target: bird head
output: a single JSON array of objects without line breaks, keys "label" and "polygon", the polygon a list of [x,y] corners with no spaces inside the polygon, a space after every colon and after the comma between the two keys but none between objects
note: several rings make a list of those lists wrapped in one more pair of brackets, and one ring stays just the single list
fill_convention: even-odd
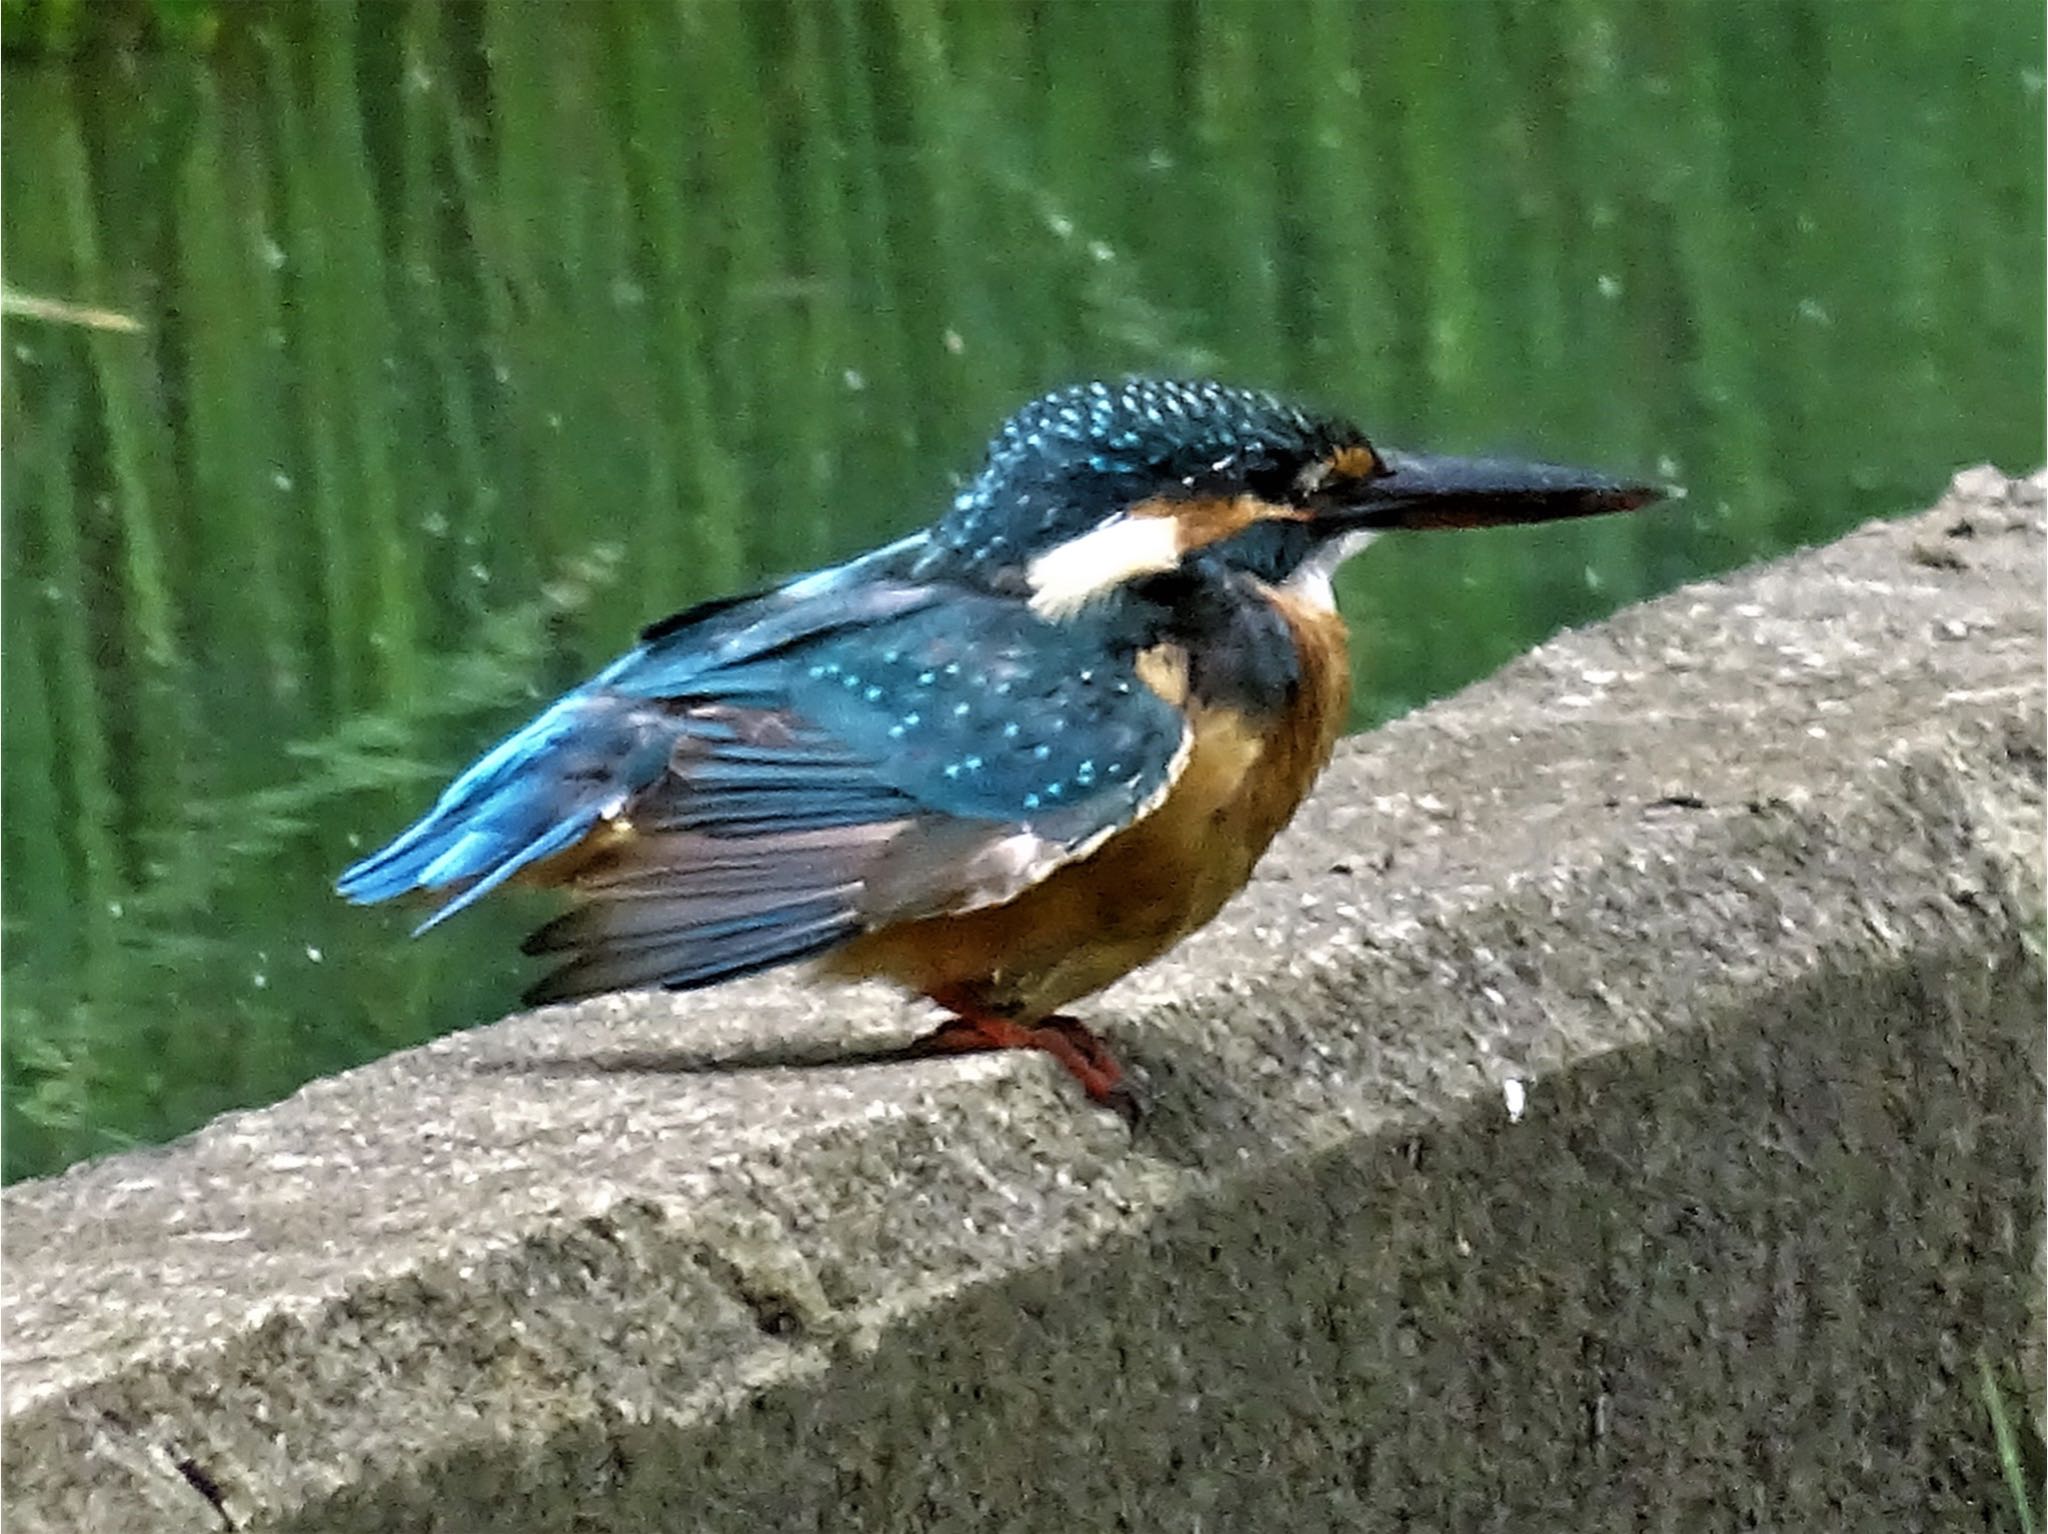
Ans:
[{"label": "bird head", "polygon": [[1355,425],[1259,392],[1208,382],[1135,379],[1079,385],[1040,397],[1006,422],[990,445],[984,465],[931,532],[926,558],[936,567],[1027,596],[1043,617],[1062,620],[1136,582],[1171,572],[1199,557],[1279,586],[1295,580],[1325,582],[1338,562],[1383,530],[1540,521],[1630,509],[1658,498],[1657,488],[1575,469],[1500,460],[1451,458],[1376,450]]}]

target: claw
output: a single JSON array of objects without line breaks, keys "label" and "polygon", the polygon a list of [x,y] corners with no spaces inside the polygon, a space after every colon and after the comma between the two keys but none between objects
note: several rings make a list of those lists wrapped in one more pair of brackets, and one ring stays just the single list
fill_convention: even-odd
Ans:
[{"label": "claw", "polygon": [[1075,1019],[1063,1016],[1048,1017],[1035,1027],[999,1016],[956,1015],[911,1045],[911,1053],[920,1056],[1005,1049],[1035,1049],[1054,1056],[1078,1082],[1091,1100],[1110,1109],[1135,1128],[1144,1110],[1140,1094],[1101,1039]]}]

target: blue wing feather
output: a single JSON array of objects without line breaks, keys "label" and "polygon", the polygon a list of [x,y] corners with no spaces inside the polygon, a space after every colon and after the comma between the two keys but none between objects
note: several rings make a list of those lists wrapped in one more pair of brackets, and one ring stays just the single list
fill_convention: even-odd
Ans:
[{"label": "blue wing feather", "polygon": [[[417,824],[342,876],[341,893],[363,903],[417,890],[454,893],[429,926],[522,872],[587,842],[596,852],[568,876],[591,900],[535,935],[534,948],[575,955],[533,994],[543,1000],[632,984],[699,985],[814,952],[924,905],[971,897],[954,878],[963,849],[1023,830],[1042,841],[1047,864],[1143,812],[1166,782],[1181,746],[1184,722],[1081,624],[1046,625],[1012,599],[906,583],[889,574],[905,543],[847,569],[810,576],[758,598],[711,605],[667,626],[493,749],[456,780]],[[891,860],[886,897],[862,882],[885,847]],[[590,841],[609,822],[632,833]]]}]

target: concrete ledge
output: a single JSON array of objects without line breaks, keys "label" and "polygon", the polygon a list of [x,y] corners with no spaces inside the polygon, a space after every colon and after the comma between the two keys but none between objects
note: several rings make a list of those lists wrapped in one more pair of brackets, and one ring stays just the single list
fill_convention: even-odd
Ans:
[{"label": "concrete ledge", "polygon": [[1641,608],[1547,646],[1462,696],[1351,744],[1260,879],[1190,954],[1132,979],[1091,1010],[1153,1079],[1161,1104],[1135,1140],[1036,1057],[874,1065],[859,1050],[915,1033],[923,1019],[888,998],[760,983],[699,996],[616,998],[520,1017],[312,1085],[284,1104],[6,1192],[5,1485],[12,1529],[116,1530],[1898,1527],[1976,1525],[2003,1493],[1972,1383],[1978,1353],[2037,1375],[2035,1262],[2042,1243],[2042,491],[1976,470],[1933,513]]}]

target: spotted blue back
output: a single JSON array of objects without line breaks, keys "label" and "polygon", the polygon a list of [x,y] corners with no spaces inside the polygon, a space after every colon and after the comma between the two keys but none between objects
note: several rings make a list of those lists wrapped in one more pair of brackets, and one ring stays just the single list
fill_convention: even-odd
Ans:
[{"label": "spotted blue back", "polygon": [[1123,820],[1160,785],[1182,737],[1183,720],[1093,634],[1050,628],[1017,604],[971,597],[870,628],[829,636],[794,656],[786,694],[792,711],[872,762],[874,776],[929,813],[1019,823],[1054,816],[1067,825],[1080,810],[1083,833]]}]

